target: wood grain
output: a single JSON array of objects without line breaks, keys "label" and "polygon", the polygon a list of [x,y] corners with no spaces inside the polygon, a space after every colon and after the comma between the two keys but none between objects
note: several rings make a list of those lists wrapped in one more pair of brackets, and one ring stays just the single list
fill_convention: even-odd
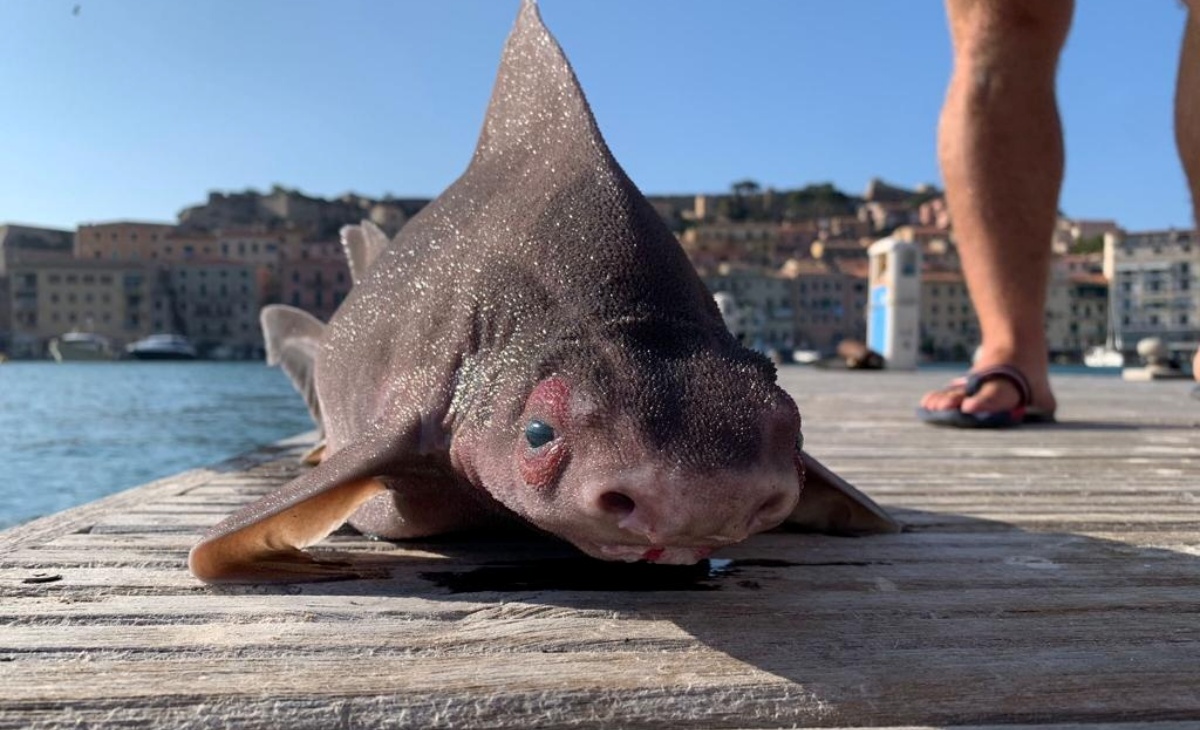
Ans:
[{"label": "wood grain", "polygon": [[1200,727],[1200,407],[1183,383],[1126,383],[1098,376],[1057,380],[1062,424],[996,433],[942,430],[917,425],[911,411],[921,393],[941,380],[928,374],[844,373],[785,368],[780,377],[801,406],[809,450],[896,513],[910,528],[902,535],[856,539],[780,533],[757,536],[701,569],[627,569],[583,561],[566,546],[532,535],[482,535],[395,545],[340,531],[320,546],[379,572],[377,579],[302,586],[215,588],[200,585],[184,569],[185,554],[201,529],[297,475],[311,433],[0,533],[0,727],[573,727],[938,727],[1165,730]]}]

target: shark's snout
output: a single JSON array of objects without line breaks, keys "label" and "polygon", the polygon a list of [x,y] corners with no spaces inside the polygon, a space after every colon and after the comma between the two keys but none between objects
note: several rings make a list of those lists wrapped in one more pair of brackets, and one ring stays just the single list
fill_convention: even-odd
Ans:
[{"label": "shark's snout", "polygon": [[661,547],[684,546],[708,551],[743,540],[750,535],[777,526],[792,512],[799,496],[799,478],[793,469],[764,469],[718,474],[692,474],[673,472],[648,467],[629,470],[599,478],[585,485],[579,494],[582,510],[597,533],[593,539],[604,544]]}]

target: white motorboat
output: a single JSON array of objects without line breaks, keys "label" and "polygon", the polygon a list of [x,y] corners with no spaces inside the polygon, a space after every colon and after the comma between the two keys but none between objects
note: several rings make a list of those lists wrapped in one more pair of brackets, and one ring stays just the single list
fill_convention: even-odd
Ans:
[{"label": "white motorboat", "polygon": [[1122,349],[1122,342],[1120,337],[1117,333],[1114,313],[1115,305],[1113,298],[1113,291],[1110,285],[1108,309],[1106,341],[1104,345],[1090,347],[1083,353],[1083,363],[1089,367],[1117,368],[1125,366],[1125,359]]},{"label": "white motorboat", "polygon": [[141,360],[194,360],[197,356],[196,348],[183,336],[178,334],[152,334],[127,346],[126,351],[131,357]]},{"label": "white motorboat", "polygon": [[49,352],[56,362],[97,361],[109,361],[115,359],[116,355],[109,340],[105,337],[96,333],[77,331],[71,331],[51,340],[48,346]]},{"label": "white motorboat", "polygon": [[1100,368],[1114,368],[1123,367],[1125,363],[1125,358],[1122,352],[1107,345],[1088,348],[1083,355],[1083,361],[1086,366]]}]

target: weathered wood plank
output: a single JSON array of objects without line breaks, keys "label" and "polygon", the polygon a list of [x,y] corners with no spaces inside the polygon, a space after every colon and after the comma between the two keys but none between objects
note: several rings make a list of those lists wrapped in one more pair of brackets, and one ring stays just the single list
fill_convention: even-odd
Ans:
[{"label": "weathered wood plank", "polygon": [[996,434],[916,428],[911,406],[940,376],[823,372],[784,368],[781,379],[798,397],[812,451],[896,511],[912,528],[902,535],[858,540],[780,533],[757,536],[699,570],[626,573],[582,561],[559,543],[530,536],[483,536],[392,545],[341,532],[323,545],[389,577],[310,586],[214,588],[199,585],[182,569],[187,551],[202,529],[300,473],[305,437],[0,533],[0,726],[339,727],[608,727],[954,726],[1166,730],[1200,727],[1200,410],[1181,384],[1126,384],[1104,378],[1068,378],[1057,383],[1066,424]]}]

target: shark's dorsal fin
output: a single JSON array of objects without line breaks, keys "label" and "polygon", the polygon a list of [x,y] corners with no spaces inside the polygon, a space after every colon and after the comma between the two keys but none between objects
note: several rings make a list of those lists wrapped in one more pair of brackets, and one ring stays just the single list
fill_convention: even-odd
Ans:
[{"label": "shark's dorsal fin", "polygon": [[344,226],[339,233],[348,262],[353,283],[357,284],[362,280],[367,270],[383,250],[387,248],[389,241],[388,237],[376,224],[369,220],[363,220],[361,224]]},{"label": "shark's dorsal fin", "polygon": [[305,400],[311,416],[319,428],[323,428],[321,410],[315,386],[315,363],[325,325],[309,313],[286,305],[275,304],[265,307],[260,314],[260,320],[263,331],[268,365],[279,365]]},{"label": "shark's dorsal fin", "polygon": [[574,72],[562,49],[543,23],[535,0],[523,0],[519,14],[507,40],[473,162],[494,158],[507,158],[535,156],[546,158],[576,157],[584,150],[589,148],[615,165]]}]

